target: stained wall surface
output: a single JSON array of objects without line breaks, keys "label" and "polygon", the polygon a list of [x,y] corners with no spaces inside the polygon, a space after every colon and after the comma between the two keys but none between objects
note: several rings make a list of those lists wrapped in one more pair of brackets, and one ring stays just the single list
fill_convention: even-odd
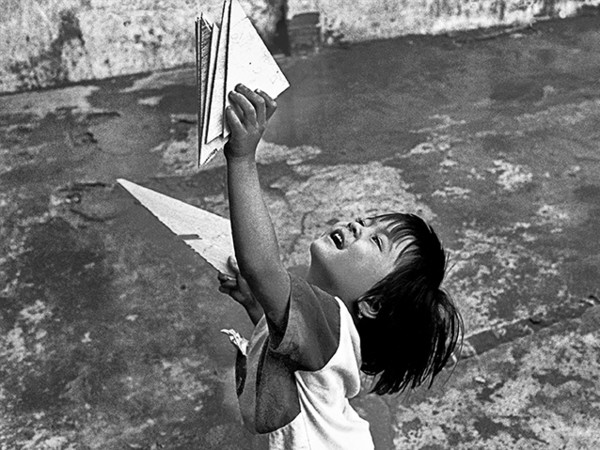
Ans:
[{"label": "stained wall surface", "polygon": [[289,17],[303,12],[318,11],[322,14],[321,25],[324,41],[331,44],[341,40],[352,42],[393,37],[411,34],[437,34],[461,30],[530,23],[549,18],[563,18],[575,15],[584,8],[600,4],[598,0],[423,0],[384,0],[380,1],[366,0],[296,0],[289,3]]},{"label": "stained wall surface", "polygon": [[[0,92],[12,92],[59,85],[72,82],[159,70],[190,64],[194,61],[193,24],[195,17],[202,11],[215,19],[219,18],[220,0],[139,0],[124,2],[113,0],[4,0],[0,20]],[[575,15],[584,7],[600,5],[600,0],[421,0],[382,1],[364,0],[240,0],[243,6],[265,40],[273,40],[278,33],[277,24],[285,14],[288,20],[303,12],[319,12],[320,27],[325,45],[394,37],[409,34],[437,34],[457,30],[526,23],[550,17],[565,17]]]},{"label": "stained wall surface", "polygon": [[[5,14],[0,15],[0,92],[10,92],[57,85],[76,81],[103,78],[170,68],[192,63],[195,57],[194,38],[194,20],[202,12],[215,22],[220,18],[222,0],[139,0],[124,2],[112,0],[6,0]],[[241,0],[244,9],[265,39],[272,35],[281,12],[281,0]]]},{"label": "stained wall surface", "polygon": [[[307,268],[310,242],[339,222],[391,211],[416,212],[431,222],[450,256],[444,285],[462,312],[466,334],[458,362],[442,372],[432,387],[384,397],[368,393],[369,379],[353,405],[370,424],[377,449],[537,450],[600,449],[600,60],[600,15],[542,22],[532,29],[479,40],[479,31],[453,36],[414,36],[323,49],[319,53],[282,59],[281,66],[292,87],[278,98],[278,108],[258,149],[260,181],[287,267],[299,274]],[[199,171],[195,167],[197,143],[195,80],[193,67],[0,97],[0,449],[30,450],[166,449],[171,450],[257,450],[266,448],[241,425],[235,390],[235,351],[220,329],[232,328],[249,337],[253,328],[242,307],[218,290],[217,273],[114,182],[121,177],[223,216],[228,217],[225,162],[222,152]]]}]

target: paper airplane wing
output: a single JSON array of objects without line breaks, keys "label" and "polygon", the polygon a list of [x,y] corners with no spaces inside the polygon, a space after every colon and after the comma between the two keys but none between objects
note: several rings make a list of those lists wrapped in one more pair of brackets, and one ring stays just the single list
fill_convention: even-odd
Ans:
[{"label": "paper airplane wing", "polygon": [[217,66],[217,51],[219,40],[220,28],[215,24],[209,37],[207,34],[205,41],[210,41],[210,47],[209,56],[205,57],[201,63],[202,71],[206,66],[207,72],[206,95],[204,99],[204,108],[202,111],[202,118],[199,117],[199,123],[202,122],[202,126],[198,133],[199,150],[198,164],[199,166],[206,163],[215,155],[218,150],[223,148],[227,141],[222,135],[211,140],[208,140],[208,125],[211,108],[211,101]]},{"label": "paper airplane wing", "polygon": [[209,71],[209,62],[210,54],[212,29],[206,19],[202,16],[196,20],[196,66],[197,88],[197,110],[198,122],[197,120],[198,140],[203,139],[203,124],[206,113],[206,103],[207,94],[211,92],[208,88],[209,81],[208,77]]},{"label": "paper airplane wing", "polygon": [[122,186],[166,226],[212,266],[219,271],[234,276],[226,261],[230,255],[234,255],[233,241],[232,241],[230,221],[224,218],[147,188],[143,187],[124,179],[117,179],[118,183]]},{"label": "paper airplane wing", "polygon": [[218,36],[217,51],[216,55],[211,55],[216,62],[214,70],[214,78],[210,100],[207,135],[207,143],[223,134],[224,113],[226,93],[227,62],[229,45],[228,39],[229,29],[229,16],[228,12],[231,0],[224,0],[222,19],[219,35]]},{"label": "paper airplane wing", "polygon": [[[275,99],[290,85],[237,0],[224,0],[220,30],[214,24],[211,39],[210,53],[201,55],[198,66],[200,72],[208,65],[208,71],[202,131],[199,135],[199,165],[206,163],[218,149],[222,148],[227,142],[229,133],[224,114],[224,108],[230,104],[226,94],[241,82],[252,89],[260,89]],[[198,82],[198,88],[204,92],[204,86]]]},{"label": "paper airplane wing", "polygon": [[229,26],[229,46],[227,58],[226,87],[227,92],[233,90],[237,84],[242,83],[252,89],[260,89],[274,99],[289,87],[289,83],[242,8],[238,0],[231,0]]}]

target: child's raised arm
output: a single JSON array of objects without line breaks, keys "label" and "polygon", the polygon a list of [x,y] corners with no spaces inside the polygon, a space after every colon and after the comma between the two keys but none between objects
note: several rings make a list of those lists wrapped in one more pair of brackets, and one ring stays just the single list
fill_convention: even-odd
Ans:
[{"label": "child's raised arm", "polygon": [[225,148],[227,163],[230,216],[235,253],[241,275],[245,278],[252,292],[262,307],[268,320],[270,331],[280,338],[284,330],[290,290],[290,278],[281,261],[277,240],[270,217],[262,196],[255,158],[256,147],[265,130],[267,121],[274,112],[277,105],[269,96],[261,92],[254,92],[239,84],[229,95],[233,106],[227,109],[226,116],[231,132],[231,137]]}]

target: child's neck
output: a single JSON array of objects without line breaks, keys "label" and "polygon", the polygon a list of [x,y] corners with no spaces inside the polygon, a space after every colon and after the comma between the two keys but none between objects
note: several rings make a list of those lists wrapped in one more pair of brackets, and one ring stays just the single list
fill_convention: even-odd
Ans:
[{"label": "child's neck", "polygon": [[314,270],[311,265],[308,269],[304,278],[311,284],[316,286],[328,293],[334,296],[339,296],[339,294],[333,287],[329,281],[323,275],[320,270]]},{"label": "child's neck", "polygon": [[331,283],[322,276],[322,272],[318,270],[312,270],[311,266],[307,271],[305,278],[307,282],[318,287],[328,293],[340,299],[347,308],[355,323],[355,325],[358,321],[358,317],[356,311],[354,298],[348,298],[343,292],[339,292],[339,289],[334,288]]}]

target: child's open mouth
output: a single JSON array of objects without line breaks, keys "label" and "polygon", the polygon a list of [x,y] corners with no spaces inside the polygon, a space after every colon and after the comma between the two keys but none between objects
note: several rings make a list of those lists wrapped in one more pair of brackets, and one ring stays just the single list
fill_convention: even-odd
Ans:
[{"label": "child's open mouth", "polygon": [[344,239],[343,233],[339,230],[335,230],[329,235],[335,245],[338,249],[343,249]]}]

